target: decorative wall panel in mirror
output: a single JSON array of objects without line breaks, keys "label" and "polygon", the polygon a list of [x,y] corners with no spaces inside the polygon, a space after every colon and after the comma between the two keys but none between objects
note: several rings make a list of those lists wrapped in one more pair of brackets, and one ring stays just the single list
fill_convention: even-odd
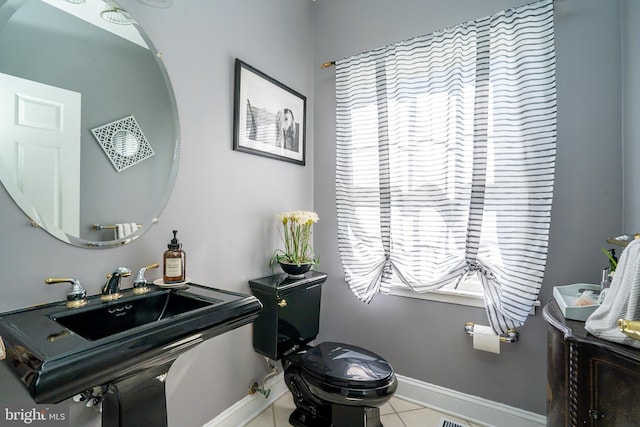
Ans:
[{"label": "decorative wall panel in mirror", "polygon": [[[0,179],[7,192],[33,223],[62,241],[81,247],[109,247],[126,243],[140,236],[156,222],[170,195],[177,171],[179,155],[179,126],[174,94],[160,55],[135,20],[126,25],[109,23],[100,16],[106,6],[104,0],[90,0],[76,5],[65,0],[0,0]],[[112,151],[104,150],[91,131],[133,117],[134,128],[125,126],[122,133],[111,135]],[[138,224],[137,230],[125,239],[116,232],[118,224]],[[114,157],[122,168],[115,167]]]},{"label": "decorative wall panel in mirror", "polygon": [[129,116],[91,130],[92,133],[117,171],[119,172],[140,162],[154,155],[153,149],[147,140],[142,130],[133,116]]}]

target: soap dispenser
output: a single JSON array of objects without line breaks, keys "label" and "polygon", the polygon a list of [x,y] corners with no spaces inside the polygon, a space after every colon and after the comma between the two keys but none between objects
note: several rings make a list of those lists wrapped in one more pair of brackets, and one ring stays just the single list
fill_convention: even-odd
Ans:
[{"label": "soap dispenser", "polygon": [[168,249],[164,252],[163,261],[163,279],[164,283],[175,283],[184,282],[186,279],[186,254],[182,249],[182,245],[178,240],[176,236],[177,234],[177,230],[173,230],[173,238],[168,245]]}]

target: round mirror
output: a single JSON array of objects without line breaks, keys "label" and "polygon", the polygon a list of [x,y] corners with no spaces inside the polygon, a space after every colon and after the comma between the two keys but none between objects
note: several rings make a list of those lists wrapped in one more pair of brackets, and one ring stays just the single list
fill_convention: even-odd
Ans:
[{"label": "round mirror", "polygon": [[108,247],[129,242],[142,234],[156,222],[170,195],[177,173],[179,149],[178,118],[174,94],[160,56],[131,15],[111,0],[0,0],[0,180],[8,193],[35,225],[67,243],[84,247]]}]

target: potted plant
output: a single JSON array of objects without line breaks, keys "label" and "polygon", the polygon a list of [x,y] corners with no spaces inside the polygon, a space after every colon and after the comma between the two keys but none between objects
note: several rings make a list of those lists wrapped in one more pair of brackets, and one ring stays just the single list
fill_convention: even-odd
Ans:
[{"label": "potted plant", "polygon": [[318,222],[319,218],[315,212],[307,211],[292,211],[278,214],[277,217],[282,225],[281,233],[281,237],[284,243],[284,249],[277,249],[274,253],[270,261],[270,265],[273,271],[273,267],[277,262],[285,272],[291,277],[301,277],[314,266],[319,262],[315,256],[310,241],[312,227],[314,223]]}]

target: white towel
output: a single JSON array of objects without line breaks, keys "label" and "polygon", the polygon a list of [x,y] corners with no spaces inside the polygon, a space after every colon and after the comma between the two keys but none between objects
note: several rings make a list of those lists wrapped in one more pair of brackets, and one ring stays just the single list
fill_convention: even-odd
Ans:
[{"label": "white towel", "polygon": [[132,234],[136,231],[138,227],[136,223],[118,223],[120,224],[116,224],[116,239],[119,239],[124,238]]},{"label": "white towel", "polygon": [[618,329],[617,320],[621,318],[628,320],[640,320],[640,239],[635,239],[622,252],[610,287],[607,291],[603,302],[587,319],[585,323],[585,329],[597,337],[607,340],[640,348],[640,341],[629,337]]},{"label": "white towel", "polygon": [[119,239],[123,237],[124,233],[124,225],[122,224],[115,224],[114,234],[114,238],[117,239]]}]

